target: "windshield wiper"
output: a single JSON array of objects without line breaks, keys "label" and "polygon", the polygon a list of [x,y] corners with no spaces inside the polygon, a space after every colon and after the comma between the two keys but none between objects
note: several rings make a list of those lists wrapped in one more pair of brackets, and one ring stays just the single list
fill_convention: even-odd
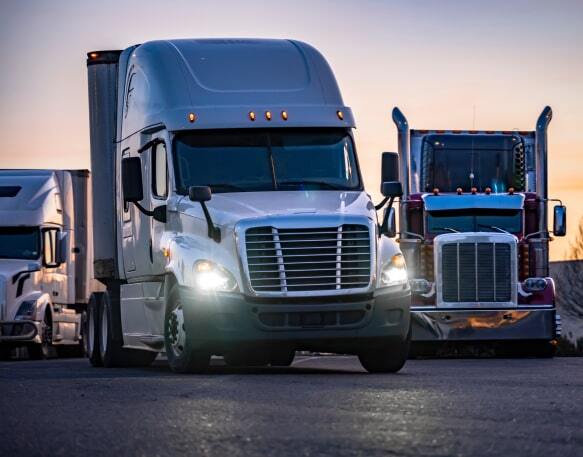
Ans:
[{"label": "windshield wiper", "polygon": [[290,186],[297,185],[319,185],[326,188],[334,190],[349,190],[351,189],[344,186],[339,186],[328,182],[315,180],[300,180],[296,181],[278,181],[278,186],[284,185],[292,185]]},{"label": "windshield wiper", "polygon": [[508,231],[496,226],[483,224],[478,224],[478,227],[482,227],[492,229],[490,230],[495,230],[502,233],[511,234],[509,231],[508,233]]},{"label": "windshield wiper", "polygon": [[455,229],[448,227],[434,227],[433,230],[436,231],[434,230],[448,231],[454,233],[461,233],[461,232]]},{"label": "windshield wiper", "polygon": [[246,189],[240,186],[228,183],[214,183],[208,185],[214,192],[215,188],[219,188],[227,190],[240,191],[244,192]]}]

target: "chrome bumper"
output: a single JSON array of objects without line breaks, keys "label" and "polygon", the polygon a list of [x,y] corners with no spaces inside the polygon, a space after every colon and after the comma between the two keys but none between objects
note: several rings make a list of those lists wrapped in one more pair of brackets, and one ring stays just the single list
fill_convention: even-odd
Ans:
[{"label": "chrome bumper", "polygon": [[560,336],[561,327],[560,318],[554,307],[521,307],[517,308],[488,310],[484,309],[447,309],[430,307],[411,307],[412,329],[412,340],[428,342],[435,341],[483,341],[506,340],[551,340]]},{"label": "chrome bumper", "polygon": [[37,323],[31,320],[17,320],[15,321],[0,321],[0,343],[5,342],[11,342],[34,341],[38,333]]}]

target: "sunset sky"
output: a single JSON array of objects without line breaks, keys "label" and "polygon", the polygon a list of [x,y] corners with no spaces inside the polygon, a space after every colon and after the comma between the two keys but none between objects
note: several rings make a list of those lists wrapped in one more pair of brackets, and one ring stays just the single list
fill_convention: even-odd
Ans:
[{"label": "sunset sky", "polygon": [[[389,114],[394,105],[401,107],[414,128],[442,128],[531,129],[544,105],[551,104],[555,115],[550,127],[550,188],[552,197],[563,198],[568,206],[571,241],[583,210],[583,1],[362,1],[202,1],[22,1],[0,3],[0,59],[2,63],[2,83],[0,87],[0,134],[4,141],[0,153],[0,168],[89,168],[89,143],[85,55],[90,50],[119,49],[152,39],[195,37],[256,37],[295,38],[312,44],[324,54],[334,70],[346,103],[353,108],[357,124],[357,145],[368,190],[378,198],[380,151],[396,149],[396,133]],[[552,258],[560,259],[568,248],[568,239],[553,243]]]}]

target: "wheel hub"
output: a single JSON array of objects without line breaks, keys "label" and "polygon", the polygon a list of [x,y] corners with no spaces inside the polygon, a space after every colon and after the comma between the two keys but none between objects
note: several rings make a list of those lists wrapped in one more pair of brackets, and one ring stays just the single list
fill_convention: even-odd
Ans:
[{"label": "wheel hub", "polygon": [[175,355],[180,356],[184,349],[186,338],[186,334],[184,322],[184,313],[181,305],[179,304],[170,314],[168,322],[168,332],[170,344]]}]

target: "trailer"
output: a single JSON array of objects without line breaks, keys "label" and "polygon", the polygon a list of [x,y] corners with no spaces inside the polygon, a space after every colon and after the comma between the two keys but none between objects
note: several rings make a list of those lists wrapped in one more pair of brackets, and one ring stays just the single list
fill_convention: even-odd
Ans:
[{"label": "trailer", "polygon": [[15,348],[26,347],[31,358],[42,358],[57,354],[83,355],[82,320],[91,288],[89,229],[90,216],[88,212],[89,172],[85,170],[0,170],[0,357],[7,359]]},{"label": "trailer", "polygon": [[[204,372],[212,355],[223,356],[228,365],[291,365],[296,349],[357,354],[366,369],[373,372],[397,372],[404,364],[408,354],[410,292],[405,264],[397,243],[380,233],[375,208],[363,186],[352,131],[355,125],[351,109],[344,104],[332,70],[321,54],[307,43],[288,40],[223,39],[152,41],[120,51],[94,51],[87,55],[89,90],[94,225],[94,276],[107,290],[93,294],[89,303],[87,336],[90,362],[95,366],[147,365],[161,352],[165,352],[171,369],[177,372]],[[401,184],[393,183],[386,191],[398,195]]]}]

